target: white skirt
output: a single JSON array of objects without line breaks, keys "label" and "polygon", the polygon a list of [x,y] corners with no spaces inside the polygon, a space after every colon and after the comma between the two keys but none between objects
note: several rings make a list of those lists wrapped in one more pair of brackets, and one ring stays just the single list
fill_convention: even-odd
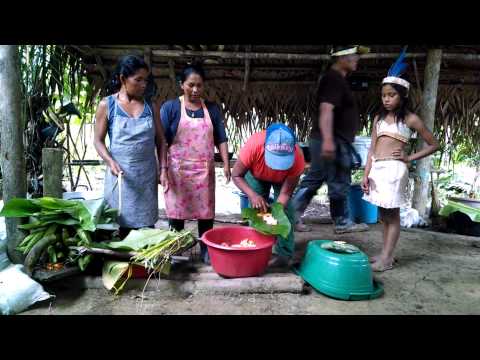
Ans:
[{"label": "white skirt", "polygon": [[405,162],[397,160],[374,160],[368,177],[369,181],[369,194],[364,194],[363,199],[377,206],[388,209],[404,207],[408,205],[407,190],[408,192],[408,168]]}]

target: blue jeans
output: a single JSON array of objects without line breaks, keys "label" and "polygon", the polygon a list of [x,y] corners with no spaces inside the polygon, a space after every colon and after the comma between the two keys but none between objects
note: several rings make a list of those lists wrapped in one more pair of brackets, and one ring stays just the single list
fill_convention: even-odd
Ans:
[{"label": "blue jeans", "polygon": [[332,218],[335,222],[348,218],[347,198],[350,190],[352,166],[352,157],[351,152],[347,144],[343,140],[335,139],[337,151],[335,160],[329,162],[321,157],[322,140],[310,139],[311,166],[308,172],[303,178],[297,189],[295,194],[292,199],[292,202],[296,212],[296,218],[298,219],[302,216],[312,199],[317,193],[318,189],[326,182],[328,187],[328,194],[330,201],[330,210]]}]

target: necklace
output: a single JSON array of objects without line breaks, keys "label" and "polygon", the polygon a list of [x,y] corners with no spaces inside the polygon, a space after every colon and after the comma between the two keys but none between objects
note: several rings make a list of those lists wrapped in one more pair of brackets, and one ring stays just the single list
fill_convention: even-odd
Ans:
[{"label": "necklace", "polygon": [[194,118],[195,118],[195,112],[201,110],[199,109],[195,110],[191,110],[185,107],[186,112],[189,117]]},{"label": "necklace", "polygon": [[195,111],[187,109],[186,108],[187,114],[190,116],[188,117],[194,118],[195,116]]}]

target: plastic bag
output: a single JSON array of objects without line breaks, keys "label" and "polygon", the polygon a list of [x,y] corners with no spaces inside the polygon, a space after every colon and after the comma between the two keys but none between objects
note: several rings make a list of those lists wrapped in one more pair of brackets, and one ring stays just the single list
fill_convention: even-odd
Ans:
[{"label": "plastic bag", "polygon": [[24,265],[10,265],[9,267],[0,272],[0,310],[2,315],[9,315],[16,314],[25,310],[36,302],[45,300],[53,297],[49,293],[45,292],[42,286],[23,272]]},{"label": "plastic bag", "polygon": [[401,208],[400,211],[400,223],[401,227],[409,228],[414,227],[419,227],[426,226],[427,224],[424,220],[419,214],[417,210],[412,208]]},{"label": "plastic bag", "polygon": [[0,217],[0,271],[1,271],[6,268],[11,264],[7,253],[7,243],[6,228],[5,219],[4,217]]}]

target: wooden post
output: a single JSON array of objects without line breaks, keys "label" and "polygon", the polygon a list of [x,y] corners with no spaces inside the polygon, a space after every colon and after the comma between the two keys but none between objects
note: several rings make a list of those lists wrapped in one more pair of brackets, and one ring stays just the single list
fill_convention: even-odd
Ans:
[{"label": "wooden post", "polygon": [[[246,60],[245,58],[245,66],[244,81],[242,89],[245,92],[247,89],[250,73],[250,65],[251,60],[247,58]],[[251,51],[251,45],[249,45],[246,47],[246,51],[249,52]]]},{"label": "wooden post", "polygon": [[[24,121],[22,115],[21,107],[20,76],[19,72],[20,64],[18,49],[16,45],[0,45],[0,142],[1,146],[0,155],[0,165],[2,170],[3,180],[3,198],[4,204],[13,198],[25,198],[27,189],[26,170],[26,164],[24,150],[23,137]],[[23,256],[16,249],[20,241],[23,240],[24,233],[16,228],[21,223],[21,219],[13,218],[6,218],[7,248],[7,252],[10,259],[13,263],[23,263]]]},{"label": "wooden post", "polygon": [[[434,125],[436,106],[440,69],[442,58],[442,49],[430,49],[427,54],[427,60],[425,69],[424,88],[421,105],[420,115],[426,126],[433,132]],[[417,166],[412,207],[418,210],[420,216],[424,217],[428,217],[427,210],[427,205],[430,197],[429,190],[429,181],[431,165],[431,157],[427,157],[416,162]],[[424,141],[420,140],[418,145],[421,149],[424,145]]]},{"label": "wooden post", "polygon": [[168,61],[169,69],[169,77],[171,81],[172,90],[173,89],[176,93],[177,85],[175,73],[175,64],[173,59],[169,59]]},{"label": "wooden post", "polygon": [[63,191],[62,186],[63,164],[63,150],[55,148],[42,148],[42,159],[43,181],[43,196],[46,196],[58,198],[62,198]]},{"label": "wooden post", "polygon": [[149,47],[145,47],[144,50],[144,60],[146,64],[147,64],[150,69],[151,67],[151,48]]},{"label": "wooden post", "polygon": [[246,59],[245,62],[245,69],[244,80],[242,90],[245,92],[247,90],[248,80],[249,82],[250,70],[250,59]]}]

